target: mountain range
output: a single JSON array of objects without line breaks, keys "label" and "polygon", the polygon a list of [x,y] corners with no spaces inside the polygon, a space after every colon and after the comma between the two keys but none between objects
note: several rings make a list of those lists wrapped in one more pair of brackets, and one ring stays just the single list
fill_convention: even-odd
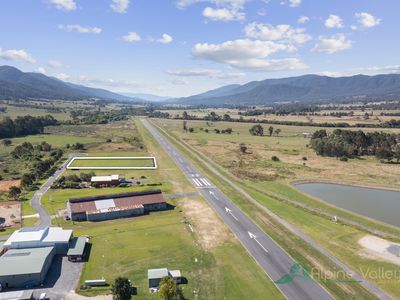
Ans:
[{"label": "mountain range", "polygon": [[336,102],[360,100],[398,100],[400,97],[400,74],[385,74],[372,76],[362,75],[358,75],[347,77],[333,77],[314,75],[307,75],[296,77],[277,79],[269,79],[261,81],[255,81],[242,85],[229,85],[200,94],[173,100],[177,103],[195,105],[245,105],[268,104],[297,101],[306,103],[321,102]]},{"label": "mountain range", "polygon": [[138,98],[125,96],[102,89],[92,88],[67,82],[65,82],[53,77],[49,77],[41,73],[23,72],[14,67],[8,66],[0,66],[0,99],[22,99],[31,98],[36,99],[81,100],[91,98],[115,101],[124,101],[143,102],[144,100]]},{"label": "mountain range", "polygon": [[103,89],[92,88],[67,82],[39,73],[23,72],[14,67],[8,66],[0,66],[0,99],[28,99],[26,98],[57,100],[82,100],[91,98],[114,101],[128,101],[137,103],[154,102],[169,104],[197,105],[270,105],[275,103],[292,102],[314,103],[329,102],[348,102],[356,100],[400,100],[400,74],[387,74],[371,76],[363,75],[358,75],[346,77],[333,77],[314,75],[307,75],[278,79],[268,79],[260,81],[253,81],[243,85],[233,84],[188,97],[171,99],[165,97],[148,94],[141,94],[127,93],[123,95]]}]

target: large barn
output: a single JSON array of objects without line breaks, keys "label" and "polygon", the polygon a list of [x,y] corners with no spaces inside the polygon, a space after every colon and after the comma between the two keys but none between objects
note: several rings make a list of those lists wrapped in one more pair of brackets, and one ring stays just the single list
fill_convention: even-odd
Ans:
[{"label": "large barn", "polygon": [[165,210],[167,208],[167,204],[160,190],[149,190],[151,191],[134,192],[118,194],[97,196],[81,198],[70,199],[67,204],[67,209],[70,219],[74,221],[100,221],[119,218],[136,216],[153,211]]},{"label": "large barn", "polygon": [[55,252],[55,247],[43,247],[41,248],[11,249],[1,256],[0,257],[0,284],[2,288],[28,288],[40,285],[44,282],[47,272],[51,265]]},{"label": "large barn", "polygon": [[72,235],[72,230],[66,229],[68,230],[58,227],[47,227],[43,228],[31,227],[26,227],[19,230],[15,231],[3,245],[3,248],[10,249],[22,249],[29,248],[50,247],[54,247],[57,254],[66,254],[69,248],[69,243],[71,239]]}]

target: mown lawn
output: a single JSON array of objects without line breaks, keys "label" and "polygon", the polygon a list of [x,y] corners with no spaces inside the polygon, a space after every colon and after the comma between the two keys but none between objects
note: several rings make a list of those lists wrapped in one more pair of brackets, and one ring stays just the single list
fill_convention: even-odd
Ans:
[{"label": "mown lawn", "polygon": [[[136,218],[115,220],[98,223],[81,223],[73,226],[75,235],[90,235],[92,246],[89,260],[85,265],[80,282],[89,279],[99,279],[104,278],[110,283],[116,276],[125,276],[129,278],[137,289],[138,295],[133,298],[144,299],[159,299],[157,295],[151,295],[148,290],[147,269],[165,267],[172,269],[179,269],[188,280],[188,284],[181,285],[185,295],[190,299],[283,299],[282,295],[253,260],[237,242],[229,241],[209,252],[202,249],[195,241],[191,232],[185,224],[181,223],[183,215],[176,209],[170,211],[158,212]],[[86,295],[92,295],[108,293],[108,288],[86,290],[77,292]]]},{"label": "mown lawn", "polygon": [[69,166],[72,167],[154,167],[154,164],[152,159],[75,159],[71,165]]}]

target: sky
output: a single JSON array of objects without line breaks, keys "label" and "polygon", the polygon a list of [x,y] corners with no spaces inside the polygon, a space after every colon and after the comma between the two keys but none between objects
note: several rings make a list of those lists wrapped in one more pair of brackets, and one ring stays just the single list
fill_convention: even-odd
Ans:
[{"label": "sky", "polygon": [[313,74],[332,76],[347,76],[358,74],[400,73],[400,39],[399,0],[185,0],[0,0],[0,65],[11,65],[27,72],[38,72],[64,80],[93,87],[98,87],[121,93],[146,93],[176,97],[192,95],[229,84],[242,84],[250,81]]}]

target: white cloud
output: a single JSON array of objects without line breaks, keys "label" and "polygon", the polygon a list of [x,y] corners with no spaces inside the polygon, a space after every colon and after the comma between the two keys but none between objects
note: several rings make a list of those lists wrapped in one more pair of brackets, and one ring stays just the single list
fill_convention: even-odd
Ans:
[{"label": "white cloud", "polygon": [[130,0],[112,0],[112,2],[110,5],[110,6],[114,12],[116,12],[122,14],[127,12],[129,6]]},{"label": "white cloud", "polygon": [[64,81],[69,79],[70,77],[70,76],[64,73],[59,73],[53,76],[59,79]]},{"label": "white cloud", "polygon": [[217,21],[228,21],[241,20],[245,19],[245,13],[242,12],[236,9],[220,8],[216,8],[206,7],[203,11],[203,16],[212,20]]},{"label": "white cloud", "polygon": [[67,32],[75,31],[79,33],[98,34],[102,33],[102,29],[98,27],[85,27],[77,24],[73,24],[65,25],[61,24],[57,26],[59,27],[58,28],[62,30],[69,31]]},{"label": "white cloud", "polygon": [[355,15],[358,20],[358,21],[363,27],[368,28],[374,27],[380,24],[381,21],[382,20],[370,14],[365,12],[360,12],[362,13],[356,13]]},{"label": "white cloud", "polygon": [[212,69],[189,69],[187,70],[181,70],[167,71],[167,74],[174,76],[183,77],[205,77],[223,79],[237,78],[245,75],[244,73],[230,72],[224,72],[220,70]]},{"label": "white cloud", "polygon": [[280,3],[283,5],[289,5],[291,7],[296,7],[300,6],[300,5],[302,1],[303,0],[289,0],[285,1],[285,0]]},{"label": "white cloud", "polygon": [[47,63],[47,65],[53,68],[60,68],[64,66],[62,63],[56,60],[49,60]]},{"label": "white cloud", "polygon": [[50,3],[55,5],[57,9],[68,11],[76,10],[77,6],[75,1],[73,0],[49,0]]},{"label": "white cloud", "polygon": [[212,20],[217,21],[217,20],[226,21],[241,20],[245,19],[244,5],[251,0],[179,0],[176,2],[176,6],[181,9],[183,9],[189,6],[194,4],[203,2],[204,3],[210,3],[215,5],[215,8],[210,7],[206,7],[203,11],[203,16]]},{"label": "white cloud", "polygon": [[275,60],[268,60],[265,58],[276,52],[285,51],[287,52],[292,50],[292,46],[269,41],[254,40],[244,39],[228,41],[221,44],[211,44],[205,43],[201,44],[197,44],[193,47],[192,52],[194,56],[216,62],[226,64],[232,67],[244,70],[269,72],[272,71],[296,69],[306,67],[298,58],[290,58]]},{"label": "white cloud", "polygon": [[2,50],[0,47],[0,58],[4,59],[5,60],[9,60],[18,61],[18,60],[27,62],[32,64],[36,62],[36,60],[32,57],[33,56],[24,50],[23,49],[19,50],[12,49],[8,50]]},{"label": "white cloud", "polygon": [[317,74],[333,77],[352,76],[361,74],[366,75],[390,74],[400,74],[400,65],[387,65],[389,66],[384,66],[376,67],[378,66],[356,68],[347,70],[337,71],[326,71],[320,72]]},{"label": "white cloud", "polygon": [[173,79],[175,80],[171,80],[170,83],[174,85],[183,86],[181,85],[186,85],[188,84],[187,81],[180,79]]},{"label": "white cloud", "polygon": [[128,34],[122,37],[124,41],[132,43],[140,41],[141,39],[140,35],[135,32],[129,32]]},{"label": "white cloud", "polygon": [[43,67],[38,67],[35,71],[42,74],[46,74],[47,72],[47,70]]},{"label": "white cloud", "polygon": [[310,20],[311,19],[307,16],[300,16],[297,21],[299,24],[304,24]]},{"label": "white cloud", "polygon": [[325,27],[330,28],[342,28],[344,27],[343,23],[343,19],[339,16],[331,14],[325,21]]},{"label": "white cloud", "polygon": [[305,33],[305,29],[301,28],[294,28],[287,24],[283,24],[275,26],[269,24],[251,23],[244,28],[246,36],[251,38],[258,39],[266,41],[284,41],[289,43],[300,44],[304,43],[312,39],[312,37]]},{"label": "white cloud", "polygon": [[352,47],[352,41],[348,40],[346,36],[343,34],[337,34],[327,37],[322,37],[324,36],[319,37],[319,43],[314,47],[313,51],[325,53],[332,54],[336,52],[345,50],[353,48]]},{"label": "white cloud", "polygon": [[185,8],[188,6],[202,2],[212,3],[217,5],[220,7],[242,8],[244,7],[245,3],[249,1],[250,0],[179,0],[176,2],[176,6],[181,9]]},{"label": "white cloud", "polygon": [[164,44],[168,44],[172,42],[173,40],[172,36],[171,36],[168,34],[164,33],[161,38],[157,40],[159,42]]}]

